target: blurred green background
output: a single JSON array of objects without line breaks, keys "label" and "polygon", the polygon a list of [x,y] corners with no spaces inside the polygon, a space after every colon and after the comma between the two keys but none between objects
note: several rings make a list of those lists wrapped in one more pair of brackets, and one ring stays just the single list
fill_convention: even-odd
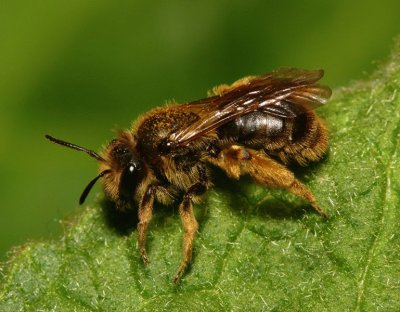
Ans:
[{"label": "blurred green background", "polygon": [[[395,0],[367,1],[178,1],[107,1],[103,0],[37,1],[3,1],[0,5],[0,188],[1,207],[0,228],[0,259],[5,259],[6,253],[11,247],[32,239],[54,238],[63,230],[59,221],[79,209],[77,202],[82,190],[97,171],[96,162],[85,155],[49,143],[42,137],[45,133],[97,150],[113,137],[113,130],[128,127],[139,114],[170,99],[183,102],[204,97],[207,90],[219,83],[229,82],[246,75],[263,73],[282,66],[309,68],[324,68],[326,72],[325,82],[334,87],[345,85],[355,79],[363,79],[388,55],[393,37],[400,32],[400,2]],[[92,202],[101,189],[98,184],[86,202]]]}]

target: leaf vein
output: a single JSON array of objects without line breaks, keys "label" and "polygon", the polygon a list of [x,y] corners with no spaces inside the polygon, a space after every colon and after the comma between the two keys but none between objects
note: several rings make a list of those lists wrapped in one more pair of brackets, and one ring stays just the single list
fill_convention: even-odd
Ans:
[{"label": "leaf vein", "polygon": [[[372,261],[376,254],[377,249],[381,239],[382,239],[387,215],[389,210],[388,202],[391,195],[392,166],[396,159],[396,155],[399,143],[399,140],[397,139],[389,158],[388,164],[386,167],[386,172],[385,174],[386,178],[385,183],[383,189],[384,194],[384,198],[382,204],[381,218],[380,218],[378,227],[372,243],[368,251],[367,255],[368,255],[358,283],[357,299],[355,309],[356,312],[361,311],[361,307],[365,296],[366,284],[366,280],[369,274]],[[398,138],[400,131],[400,125],[398,125],[393,132],[396,138]]]}]

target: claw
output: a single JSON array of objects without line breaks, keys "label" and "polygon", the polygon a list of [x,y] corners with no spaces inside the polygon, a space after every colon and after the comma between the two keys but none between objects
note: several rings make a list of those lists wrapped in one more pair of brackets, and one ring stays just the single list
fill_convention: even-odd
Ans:
[{"label": "claw", "polygon": [[150,263],[150,261],[146,251],[145,250],[141,250],[141,256],[144,263],[146,265]]},{"label": "claw", "polygon": [[184,273],[187,266],[187,264],[183,264],[185,263],[181,264],[174,278],[173,277],[173,282],[176,286],[180,280],[183,274]]}]

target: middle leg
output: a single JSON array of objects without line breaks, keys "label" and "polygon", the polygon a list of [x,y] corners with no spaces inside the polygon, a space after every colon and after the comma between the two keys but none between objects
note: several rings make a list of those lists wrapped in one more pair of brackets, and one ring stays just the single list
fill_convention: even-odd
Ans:
[{"label": "middle leg", "polygon": [[176,284],[180,279],[191,261],[192,257],[193,244],[197,230],[198,230],[198,224],[193,212],[193,208],[192,203],[193,199],[205,193],[207,189],[207,181],[208,181],[205,168],[201,167],[200,170],[200,181],[194,184],[187,190],[179,207],[179,212],[181,221],[184,228],[183,246],[181,262],[173,281]]},{"label": "middle leg", "polygon": [[139,221],[137,226],[138,234],[138,245],[141,256],[145,264],[149,263],[149,260],[146,249],[146,236],[148,227],[152,217],[153,207],[155,198],[160,202],[168,202],[173,196],[167,186],[162,185],[155,183],[147,186],[142,197],[140,201],[138,212]]}]

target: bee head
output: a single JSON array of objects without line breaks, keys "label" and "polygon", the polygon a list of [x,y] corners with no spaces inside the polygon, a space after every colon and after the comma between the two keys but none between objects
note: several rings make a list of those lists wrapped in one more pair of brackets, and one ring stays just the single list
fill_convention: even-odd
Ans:
[{"label": "bee head", "polygon": [[117,208],[123,210],[130,208],[137,188],[145,177],[145,168],[143,163],[140,159],[135,151],[133,139],[131,133],[123,132],[118,138],[111,141],[101,156],[95,152],[71,143],[57,139],[47,135],[45,137],[54,143],[74,149],[79,151],[83,151],[100,162],[100,173],[92,180],[88,184],[80,196],[79,203],[82,205],[94,184],[102,177],[104,188],[106,194],[112,201],[116,203]]},{"label": "bee head", "polygon": [[136,152],[135,147],[135,143],[130,133],[123,132],[117,139],[112,140],[105,150],[104,155],[106,161],[101,163],[101,171],[110,170],[110,174],[107,175],[104,180],[104,187],[106,195],[113,201],[116,203],[118,209],[124,210],[129,209],[134,199],[134,196],[138,187],[145,177],[146,173],[145,165]]}]

